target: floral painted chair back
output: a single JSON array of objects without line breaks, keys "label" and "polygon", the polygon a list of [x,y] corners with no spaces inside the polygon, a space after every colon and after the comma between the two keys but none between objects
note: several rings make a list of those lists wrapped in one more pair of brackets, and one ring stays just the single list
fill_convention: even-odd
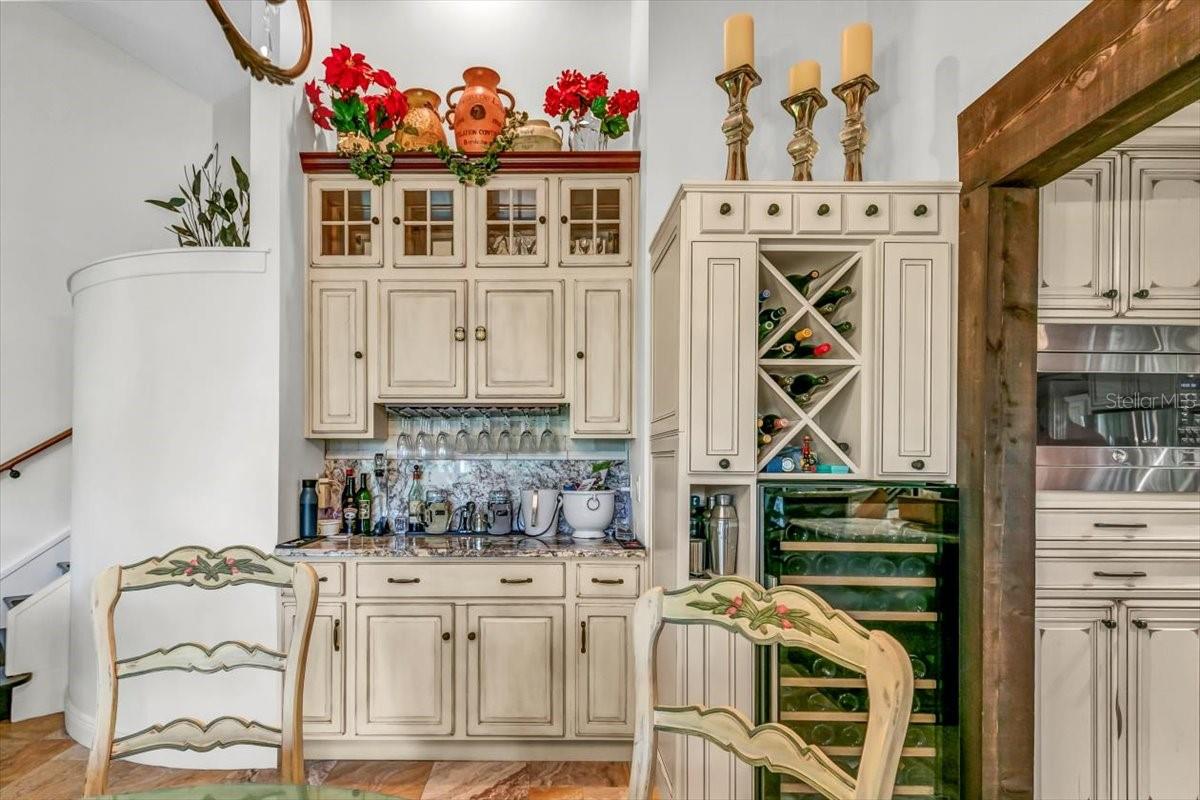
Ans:
[{"label": "floral painted chair back", "polygon": [[[84,797],[92,797],[106,793],[110,760],[162,748],[206,752],[218,747],[247,744],[279,748],[280,783],[304,783],[301,723],[304,671],[318,594],[317,576],[308,564],[291,564],[250,547],[234,546],[214,552],[200,546],[189,546],[131,565],[110,567],[96,577],[92,592],[92,620],[98,660],[96,727],[85,780]],[[122,593],[168,586],[192,586],[204,589],[218,589],[249,582],[294,589],[296,614],[287,654],[259,644],[227,640],[209,647],[192,641],[117,660],[113,613]],[[206,723],[186,718],[175,719],[114,739],[119,680],[164,670],[210,673],[238,668],[257,668],[283,672],[282,722],[280,728],[225,715]]]},{"label": "floral painted chair back", "polygon": [[[723,577],[668,593],[659,586],[648,591],[638,600],[633,619],[635,671],[635,740],[628,800],[650,800],[658,730],[701,736],[749,763],[798,778],[823,796],[840,800],[890,800],[911,710],[913,686],[912,666],[904,648],[886,632],[866,630],[845,612],[831,608],[819,596],[803,588],[784,586],[769,590],[739,577]],[[794,731],[776,722],[755,726],[734,707],[656,706],[655,646],[664,623],[717,625],[762,645],[778,644],[809,649],[845,667],[865,675],[869,699],[869,717],[857,777],[846,773],[819,748],[807,743]]]}]

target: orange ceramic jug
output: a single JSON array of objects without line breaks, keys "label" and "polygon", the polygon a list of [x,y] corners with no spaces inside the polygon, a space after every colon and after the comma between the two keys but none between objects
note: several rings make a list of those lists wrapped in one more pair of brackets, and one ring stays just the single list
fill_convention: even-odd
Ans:
[{"label": "orange ceramic jug", "polygon": [[[497,72],[488,67],[470,67],[462,73],[465,85],[452,88],[447,94],[446,99],[449,109],[444,117],[454,130],[457,148],[468,154],[477,155],[485,152],[503,128],[506,116],[515,106],[515,99],[508,91],[498,88],[500,78]],[[507,110],[501,100],[502,95],[510,101]],[[456,92],[461,94],[456,103],[453,98]]]},{"label": "orange ceramic jug", "polygon": [[446,137],[438,107],[440,99],[435,92],[422,88],[411,88],[404,92],[409,104],[409,110],[403,120],[405,126],[415,129],[417,133],[408,133],[401,130],[396,133],[395,140],[398,147],[406,151],[421,150],[439,141],[445,143]]}]

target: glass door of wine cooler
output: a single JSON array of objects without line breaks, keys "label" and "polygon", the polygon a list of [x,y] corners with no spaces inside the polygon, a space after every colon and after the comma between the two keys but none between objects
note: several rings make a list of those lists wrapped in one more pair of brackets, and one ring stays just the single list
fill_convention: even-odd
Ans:
[{"label": "glass door of wine cooler", "polygon": [[[957,490],[953,487],[911,484],[799,485],[761,486],[764,586],[795,585],[813,590],[835,608],[846,611],[868,629],[882,629],[895,637],[910,654],[915,682],[912,713],[896,781],[895,797],[959,798],[959,753],[957,629],[958,573]],[[857,773],[868,716],[868,696],[864,677],[801,648],[777,646],[760,649],[759,719],[779,721],[796,731],[807,742],[821,748],[852,775]],[[822,796],[795,778],[758,769],[759,796],[765,800],[813,800]]]}]

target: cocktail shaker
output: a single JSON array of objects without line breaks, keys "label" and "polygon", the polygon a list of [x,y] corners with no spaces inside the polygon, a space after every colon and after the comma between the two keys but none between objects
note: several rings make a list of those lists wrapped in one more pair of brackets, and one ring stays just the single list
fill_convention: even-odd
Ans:
[{"label": "cocktail shaker", "polygon": [[714,576],[736,575],[739,527],[733,494],[718,494],[713,496],[706,527],[708,544],[708,573]]}]

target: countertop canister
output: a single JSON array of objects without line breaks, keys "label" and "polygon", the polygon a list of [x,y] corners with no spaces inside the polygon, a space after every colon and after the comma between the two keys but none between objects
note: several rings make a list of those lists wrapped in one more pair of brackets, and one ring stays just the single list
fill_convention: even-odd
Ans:
[{"label": "countertop canister", "polygon": [[713,496],[707,524],[708,554],[708,572],[714,576],[736,575],[739,527],[733,494],[718,494]]}]

